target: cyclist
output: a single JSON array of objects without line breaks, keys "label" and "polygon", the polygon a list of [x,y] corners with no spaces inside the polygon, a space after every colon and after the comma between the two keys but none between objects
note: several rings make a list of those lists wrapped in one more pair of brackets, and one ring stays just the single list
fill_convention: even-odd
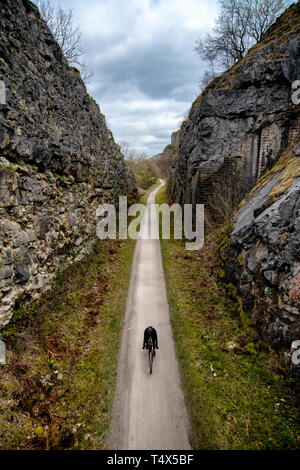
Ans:
[{"label": "cyclist", "polygon": [[153,349],[155,354],[155,348],[159,349],[157,337],[157,333],[155,329],[151,325],[144,330],[144,334],[143,349],[146,347],[147,350],[148,348],[148,341],[150,337],[151,336],[153,344]]}]

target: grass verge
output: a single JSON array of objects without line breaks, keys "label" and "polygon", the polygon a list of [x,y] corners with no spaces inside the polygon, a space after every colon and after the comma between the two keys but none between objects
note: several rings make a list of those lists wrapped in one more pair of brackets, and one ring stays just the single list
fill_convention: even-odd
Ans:
[{"label": "grass verge", "polygon": [[160,184],[160,180],[157,180],[155,184],[154,184],[146,190],[142,190],[143,192],[140,196],[139,204],[140,203],[146,205],[146,204],[148,197],[153,190],[157,188]]},{"label": "grass verge", "polygon": [[[212,237],[206,239],[204,247],[199,251],[186,251],[182,240],[161,240],[162,253],[171,319],[187,406],[191,419],[196,449],[299,449],[299,418],[296,400],[292,387],[292,381],[280,359],[278,354],[261,341],[250,324],[250,320],[240,309],[234,286],[225,286],[221,279],[216,240]],[[158,192],[156,202],[161,204],[165,201],[165,186]]]},{"label": "grass verge", "polygon": [[92,254],[84,260],[73,265],[58,275],[50,291],[46,292],[38,302],[32,302],[15,312],[13,319],[2,333],[7,343],[7,352],[8,360],[5,367],[0,367],[0,449],[104,449],[109,424],[117,372],[117,364],[121,333],[121,322],[124,315],[132,258],[135,244],[135,240],[117,241],[108,240],[103,242],[98,241]]}]

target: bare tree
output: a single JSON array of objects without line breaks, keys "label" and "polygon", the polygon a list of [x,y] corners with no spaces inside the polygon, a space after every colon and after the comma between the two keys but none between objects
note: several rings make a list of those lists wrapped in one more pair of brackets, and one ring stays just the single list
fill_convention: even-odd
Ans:
[{"label": "bare tree", "polygon": [[90,79],[93,74],[81,60],[83,53],[81,44],[82,42],[81,31],[79,26],[74,24],[73,16],[73,12],[71,9],[65,10],[60,7],[56,9],[50,0],[39,0],[38,4],[42,18],[45,20],[53,35],[61,48],[63,53],[70,65],[74,65],[79,67],[83,79],[86,83]]},{"label": "bare tree", "polygon": [[284,10],[292,2],[281,0],[245,0],[245,8],[249,9],[250,11],[248,27],[248,35],[252,38],[257,42],[261,41],[268,28],[274,23],[276,19]]},{"label": "bare tree", "polygon": [[221,12],[211,34],[208,34],[204,40],[197,38],[195,50],[204,60],[209,61],[218,68],[227,68],[240,60],[244,55],[249,45],[248,26],[250,12],[249,9],[244,9],[242,0],[220,0]]},{"label": "bare tree", "polygon": [[250,9],[244,9],[244,0],[221,0],[221,13],[217,22],[216,32],[219,32],[219,46],[225,50],[228,61],[224,63],[234,63],[242,59],[249,45],[249,39],[247,33],[249,20],[251,12]]},{"label": "bare tree", "polygon": [[206,220],[206,226],[209,232],[223,224],[227,224],[232,221],[233,215],[237,208],[245,193],[245,188],[243,188],[242,182],[237,178],[229,175],[224,185],[224,180],[218,180],[214,182],[211,189],[211,193],[206,202],[206,210],[205,214]]},{"label": "bare tree", "polygon": [[80,69],[80,73],[82,78],[85,83],[88,83],[93,75],[93,71],[88,68],[85,63],[82,62],[79,67]]},{"label": "bare tree", "polygon": [[137,158],[136,152],[135,150],[127,141],[123,140],[119,143],[119,144],[121,152],[126,160],[133,160]]},{"label": "bare tree", "polygon": [[211,70],[206,70],[203,74],[200,80],[199,86],[201,90],[206,88],[209,84],[216,76]]},{"label": "bare tree", "polygon": [[205,72],[203,79],[203,86],[207,83],[209,79],[214,77],[242,59],[245,55],[251,45],[261,40],[269,27],[291,2],[287,0],[220,0],[221,11],[214,28],[204,39],[197,38],[195,49],[201,58],[209,63],[209,70]]}]

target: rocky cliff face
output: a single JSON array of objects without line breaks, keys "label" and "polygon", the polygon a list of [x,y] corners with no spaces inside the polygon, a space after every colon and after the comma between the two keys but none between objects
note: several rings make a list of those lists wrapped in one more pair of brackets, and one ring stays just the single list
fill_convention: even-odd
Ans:
[{"label": "rocky cliff face", "polygon": [[6,93],[5,104],[0,104],[0,304],[0,325],[6,324],[10,319],[14,305],[26,298],[37,296],[49,283],[59,268],[79,258],[89,251],[95,238],[95,208],[102,202],[116,202],[119,194],[127,195],[133,200],[137,193],[134,177],[128,168],[97,104],[88,94],[77,70],[69,66],[50,31],[40,16],[37,7],[27,0],[2,0],[0,20],[1,41],[0,46],[0,79],[5,83]]},{"label": "rocky cliff face", "polygon": [[262,42],[253,47],[244,59],[210,84],[192,105],[188,119],[181,126],[178,161],[174,163],[169,182],[169,194],[173,199],[182,203],[203,203],[212,211],[219,198],[215,197],[216,191],[223,192],[230,184],[237,185],[241,196],[255,186],[249,197],[244,200],[235,220],[231,238],[229,255],[225,264],[227,280],[236,283],[242,299],[244,309],[252,312],[254,322],[264,338],[272,341],[276,345],[286,344],[300,337],[300,319],[299,315],[300,283],[299,259],[300,161],[299,139],[300,121],[300,106],[292,103],[292,83],[300,78],[300,6],[298,2],[289,8],[269,30]]},{"label": "rocky cliff face", "polygon": [[181,202],[205,203],[212,192],[214,182],[224,176],[228,180],[228,174],[237,174],[244,192],[252,188],[264,171],[273,166],[282,151],[299,133],[299,107],[294,106],[291,100],[293,80],[299,79],[300,61],[300,7],[298,2],[278,19],[277,23],[271,28],[263,41],[252,48],[244,59],[221,76],[214,80],[193,103],[187,120],[183,122],[180,133],[179,158],[173,175],[174,199]]},{"label": "rocky cliff face", "polygon": [[226,255],[225,268],[227,280],[236,283],[244,311],[251,312],[253,323],[260,332],[263,338],[272,342],[274,346],[289,346],[291,342],[300,338],[300,156],[299,140],[289,146],[272,169],[265,175],[242,203],[234,221],[234,228],[231,236],[229,253]]},{"label": "rocky cliff face", "polygon": [[176,159],[178,155],[178,151],[179,135],[180,131],[179,130],[172,133],[171,138],[171,143],[166,146],[162,152],[150,158],[150,160],[159,168],[162,178],[168,179],[172,166],[172,162]]}]

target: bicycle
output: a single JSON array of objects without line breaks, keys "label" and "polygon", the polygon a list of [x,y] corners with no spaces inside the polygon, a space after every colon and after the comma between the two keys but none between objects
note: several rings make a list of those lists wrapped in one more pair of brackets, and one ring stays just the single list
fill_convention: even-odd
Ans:
[{"label": "bicycle", "polygon": [[153,360],[155,353],[155,349],[153,347],[153,343],[151,335],[148,340],[147,346],[149,358],[149,364],[150,374],[152,374],[152,368]]}]

